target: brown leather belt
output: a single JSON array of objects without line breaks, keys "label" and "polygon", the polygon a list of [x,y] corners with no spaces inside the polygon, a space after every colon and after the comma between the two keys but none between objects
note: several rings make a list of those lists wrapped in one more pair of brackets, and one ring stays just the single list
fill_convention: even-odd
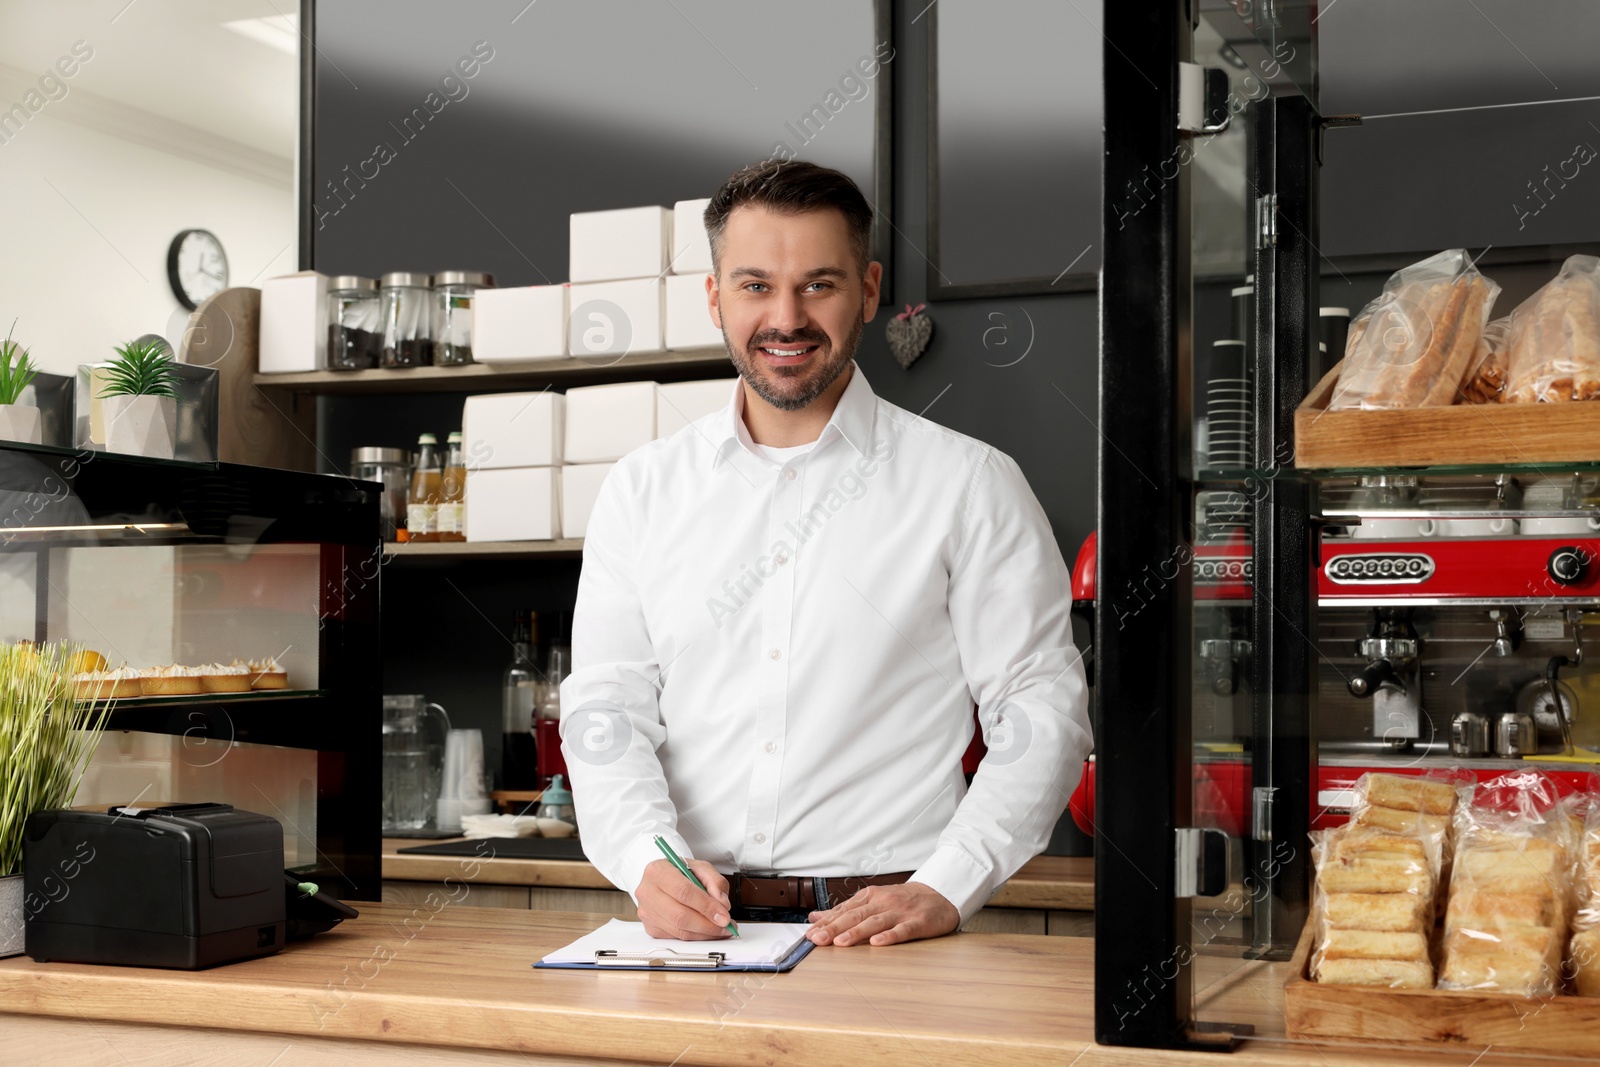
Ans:
[{"label": "brown leather belt", "polygon": [[827,901],[826,907],[837,906],[867,886],[903,884],[915,872],[899,872],[869,876],[850,876],[825,879],[799,876],[781,877],[752,877],[739,873],[730,877],[730,893],[732,906],[814,910],[819,908],[816,882],[824,882]]}]

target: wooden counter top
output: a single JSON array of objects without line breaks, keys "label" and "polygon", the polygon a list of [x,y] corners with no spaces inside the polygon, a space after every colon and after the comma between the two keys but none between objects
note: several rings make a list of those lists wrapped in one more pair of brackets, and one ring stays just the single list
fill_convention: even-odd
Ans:
[{"label": "wooden counter top", "polygon": [[[891,947],[823,948],[788,975],[539,971],[530,962],[600,924],[606,916],[450,906],[438,907],[358,903],[362,916],[275,956],[198,972],[35,963],[23,956],[0,961],[0,1009],[45,1018],[55,1029],[158,1036],[181,1027],[202,1041],[269,1033],[300,1048],[343,1040],[384,1045],[418,1063],[426,1046],[509,1051],[503,1062],[549,1065],[577,1056],[655,1064],[758,1065],[918,1064],[927,1067],[1026,1065],[1131,1067],[1171,1063],[1220,1064],[1213,1053],[1166,1053],[1092,1046],[1092,941],[1075,938],[970,933]],[[1223,1017],[1249,1016],[1260,1033],[1281,1032],[1282,965],[1202,958],[1196,986]],[[1526,1067],[1531,1063],[1456,1048],[1439,1055],[1393,1051],[1380,1056],[1384,1065]],[[1256,1040],[1235,1054],[1241,1064],[1306,1067],[1308,1048]],[[1372,1067],[1374,1052],[1319,1046],[1314,1063],[1331,1067]],[[41,1041],[43,1021],[16,1020],[17,1030]]]},{"label": "wooden counter top", "polygon": [[[1028,862],[1001,889],[988,906],[1086,911],[1093,910],[1094,860],[1089,857],[1039,856]],[[587,861],[509,858],[477,859],[478,871],[472,880],[477,884],[531,886],[558,888],[613,889],[612,884]],[[401,854],[399,849],[432,842],[409,839],[384,838],[382,853],[382,877],[387,880],[442,882],[446,877],[461,878],[462,863],[471,857]]]}]

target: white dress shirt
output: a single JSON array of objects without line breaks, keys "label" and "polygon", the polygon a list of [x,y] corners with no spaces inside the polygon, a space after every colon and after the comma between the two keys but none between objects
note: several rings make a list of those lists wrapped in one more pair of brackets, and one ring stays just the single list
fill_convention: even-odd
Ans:
[{"label": "white dress shirt", "polygon": [[[743,424],[743,389],[733,380],[729,406],[626,455],[606,477],[588,523],[572,633],[573,670],[560,687],[563,745],[586,854],[612,883],[634,894],[662,834],[683,857],[704,859],[723,872],[840,877],[910,870],[970,918],[1024,862],[1044,849],[1092,747],[1082,660],[1071,639],[1069,575],[1047,518],[1015,462],[1003,452],[879,399],[854,362],[849,383],[814,446],[776,460],[763,456]],[[971,737],[976,704],[989,750],[968,789],[960,764]]]}]

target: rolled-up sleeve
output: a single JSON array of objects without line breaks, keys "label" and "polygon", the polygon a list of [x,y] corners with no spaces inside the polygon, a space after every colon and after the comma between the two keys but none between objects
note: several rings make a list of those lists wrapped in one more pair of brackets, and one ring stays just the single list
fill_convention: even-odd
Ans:
[{"label": "rolled-up sleeve", "polygon": [[1069,574],[1047,518],[1016,462],[992,448],[977,465],[963,511],[962,532],[951,569],[947,603],[963,672],[973,698],[988,751],[931,856],[911,878],[936,890],[958,908],[963,922],[971,918],[1025,862],[1043,850],[1076,785],[1092,743],[1085,673],[1071,635]]},{"label": "rolled-up sleeve", "polygon": [[647,863],[662,856],[652,840],[660,833],[683,857],[691,851],[677,832],[677,817],[656,751],[666,738],[658,701],[659,664],[645,622],[636,573],[639,526],[630,465],[623,461],[604,480],[587,526],[572,629],[572,672],[560,685],[562,745],[587,858],[615,885],[634,896]]}]

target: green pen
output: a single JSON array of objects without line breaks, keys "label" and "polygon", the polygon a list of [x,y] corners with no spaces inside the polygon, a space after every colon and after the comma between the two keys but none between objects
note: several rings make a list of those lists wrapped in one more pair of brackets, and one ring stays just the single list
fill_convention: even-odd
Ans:
[{"label": "green pen", "polygon": [[[698,888],[705,892],[705,887],[682,859],[675,852],[662,836],[655,834],[654,841],[667,860]],[[733,937],[740,937],[739,931],[731,920],[724,929]]]}]

